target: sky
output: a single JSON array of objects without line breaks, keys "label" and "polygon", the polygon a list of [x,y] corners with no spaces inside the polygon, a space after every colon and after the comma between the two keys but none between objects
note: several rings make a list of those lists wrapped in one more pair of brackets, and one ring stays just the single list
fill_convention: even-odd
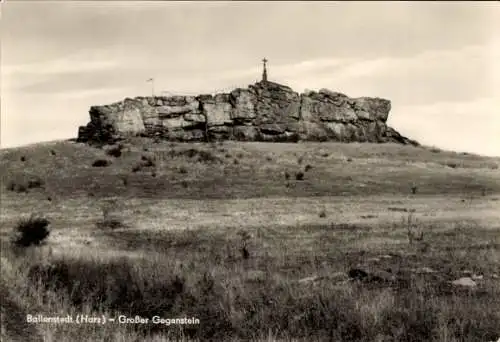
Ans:
[{"label": "sky", "polygon": [[327,88],[353,97],[370,96],[390,99],[393,105],[387,123],[403,134],[424,144],[457,151],[500,156],[500,5],[495,2],[208,2],[31,1],[6,0],[1,5],[1,118],[0,143],[2,147],[12,147],[37,142],[77,137],[78,126],[88,123],[90,106],[112,103],[130,97],[151,95],[152,89],[147,79],[154,78],[156,95],[215,93],[253,84],[261,78],[261,58],[268,58],[268,77],[272,81],[288,85],[298,92]]}]

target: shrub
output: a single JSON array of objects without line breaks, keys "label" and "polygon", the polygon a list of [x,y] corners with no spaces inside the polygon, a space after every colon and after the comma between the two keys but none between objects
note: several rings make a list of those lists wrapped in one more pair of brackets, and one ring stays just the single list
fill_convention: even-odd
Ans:
[{"label": "shrub", "polygon": [[347,162],[352,162],[352,158],[348,157],[350,158],[347,158]]},{"label": "shrub", "polygon": [[311,165],[307,164],[305,167],[305,172],[307,172],[313,168]]},{"label": "shrub", "polygon": [[412,194],[416,194],[418,189],[419,188],[415,185],[414,184],[411,188],[411,190]]},{"label": "shrub", "polygon": [[141,155],[141,165],[145,167],[154,167],[155,165],[155,163],[152,157],[143,155],[142,157]]},{"label": "shrub", "polygon": [[241,152],[237,154],[236,157],[239,159],[243,158],[243,154]]},{"label": "shrub", "polygon": [[458,164],[453,162],[448,162],[446,165],[451,168],[457,168]]},{"label": "shrub", "polygon": [[132,172],[135,173],[141,170],[141,168],[142,168],[140,164],[139,164],[137,165],[136,165],[132,168]]},{"label": "shrub", "polygon": [[28,180],[27,188],[29,189],[42,188],[44,187],[44,181],[38,177],[35,177]]},{"label": "shrub", "polygon": [[182,182],[181,180],[181,185],[183,188],[187,188],[188,186],[188,182],[184,180]]},{"label": "shrub", "polygon": [[239,164],[239,160],[238,159],[234,159],[233,162],[234,165],[238,165]]},{"label": "shrub", "polygon": [[181,166],[179,169],[179,173],[183,174],[187,174],[188,172],[187,168],[185,166]]},{"label": "shrub", "polygon": [[324,218],[326,217],[326,213],[325,209],[324,209],[320,211],[319,216],[320,218]]},{"label": "shrub", "polygon": [[113,147],[106,152],[106,154],[113,157],[118,158],[122,155],[122,145],[118,145],[118,146]]},{"label": "shrub", "polygon": [[225,158],[231,158],[232,156],[230,153],[226,153],[225,156]]},{"label": "shrub", "polygon": [[298,164],[302,164],[303,160],[303,156],[299,157],[297,160]]},{"label": "shrub", "polygon": [[289,180],[290,176],[290,175],[286,170],[284,174],[286,180]]},{"label": "shrub", "polygon": [[57,155],[56,154],[55,150],[50,150],[50,154],[53,156]]},{"label": "shrub", "polygon": [[116,210],[118,204],[116,200],[108,200],[102,204],[101,209],[103,218],[95,223],[98,228],[112,228],[110,229],[119,228],[126,227],[126,226],[121,218],[112,215],[112,212]]},{"label": "shrub", "polygon": [[37,177],[33,177],[26,181],[19,181],[11,180],[7,185],[7,190],[19,193],[28,192],[29,189],[33,189],[42,188],[44,187],[44,182],[41,178]]},{"label": "shrub", "polygon": [[268,161],[273,161],[273,158],[271,156],[267,156],[266,159]]},{"label": "shrub", "polygon": [[295,176],[296,180],[302,181],[304,178],[304,173],[300,171],[298,172],[297,172]]},{"label": "shrub", "polygon": [[28,189],[26,185],[21,183],[18,183],[14,181],[10,181],[7,186],[7,190],[19,193],[22,193],[27,192]]},{"label": "shrub", "polygon": [[13,241],[16,246],[23,247],[27,247],[33,245],[39,245],[49,236],[50,232],[48,229],[49,221],[45,218],[36,216],[32,214],[29,218],[19,220],[15,228],[15,236]]},{"label": "shrub", "polygon": [[20,159],[21,162],[25,162],[26,161],[26,157],[25,156],[21,156]]},{"label": "shrub", "polygon": [[94,167],[106,167],[112,164],[111,163],[109,160],[103,159],[97,159],[99,160],[95,160],[92,165]]}]

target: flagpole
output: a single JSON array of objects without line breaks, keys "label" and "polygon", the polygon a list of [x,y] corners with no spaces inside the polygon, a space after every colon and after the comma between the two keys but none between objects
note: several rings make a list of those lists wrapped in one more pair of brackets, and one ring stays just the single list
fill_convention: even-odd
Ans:
[{"label": "flagpole", "polygon": [[154,88],[154,78],[151,78],[147,80],[147,82],[151,82],[152,84],[152,95],[153,99],[155,97]]}]

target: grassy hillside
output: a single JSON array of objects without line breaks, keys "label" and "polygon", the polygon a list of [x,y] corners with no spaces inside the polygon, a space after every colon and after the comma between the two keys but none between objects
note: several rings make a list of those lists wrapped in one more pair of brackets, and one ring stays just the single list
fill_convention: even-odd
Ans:
[{"label": "grassy hillside", "polygon": [[[289,144],[223,142],[211,144],[161,143],[138,139],[99,149],[67,141],[0,150],[1,197],[0,236],[2,244],[0,293],[2,297],[2,341],[30,340],[61,341],[273,340],[335,341],[486,341],[500,338],[500,159],[445,151],[431,148],[383,144],[305,143]],[[131,324],[27,324],[21,317],[38,313],[49,315],[135,316],[198,317],[199,325]],[[33,213],[49,219],[51,232],[43,246],[15,247],[11,240],[13,228]],[[472,277],[475,285],[455,285],[451,282],[463,277]],[[107,166],[91,166],[98,160],[108,160]]]},{"label": "grassy hillside", "polygon": [[[90,194],[97,196],[180,198],[245,198],[279,196],[291,197],[402,194],[409,194],[411,186],[416,185],[420,194],[432,195],[443,194],[467,195],[498,192],[500,188],[498,180],[500,160],[410,146],[383,144],[302,143],[298,144],[246,143],[229,142],[213,144],[192,144],[172,143],[154,144],[138,140],[125,144],[119,159],[106,155],[105,150],[92,148],[87,145],[63,142],[0,151],[0,172],[4,182],[16,181],[25,182],[31,177],[39,177],[44,180],[47,193],[60,198],[75,198]],[[91,167],[96,159],[107,159],[113,163],[108,167]],[[147,164],[141,157],[151,161],[152,165],[133,171],[139,164]],[[303,181],[297,181],[296,177],[298,172],[304,172]],[[290,176],[287,182],[286,173]]]}]

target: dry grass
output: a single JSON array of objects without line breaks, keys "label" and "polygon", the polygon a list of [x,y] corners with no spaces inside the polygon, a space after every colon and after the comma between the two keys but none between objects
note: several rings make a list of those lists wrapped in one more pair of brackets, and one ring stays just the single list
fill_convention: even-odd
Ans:
[{"label": "dry grass", "polygon": [[[224,148],[212,149],[206,144],[147,144],[156,177],[129,171],[145,152],[139,142],[105,168],[91,168],[92,161],[106,156],[104,151],[67,143],[13,150],[0,150],[0,172],[8,180],[17,175],[44,174],[45,189],[23,194],[3,190],[0,233],[2,247],[0,291],[2,295],[2,340],[9,340],[88,341],[198,340],[411,341],[486,341],[500,338],[500,287],[495,275],[500,276],[500,214],[498,198],[500,174],[489,167],[498,160],[393,145],[224,143]],[[103,325],[25,325],[22,319],[28,312],[49,315],[129,315],[200,318],[200,325],[184,326],[107,324]],[[14,252],[7,237],[21,214],[42,213],[52,222],[47,245]],[[345,281],[345,274],[353,267],[388,272],[396,281],[376,283]],[[449,286],[449,281],[464,275],[466,271],[484,276],[474,291],[459,291]],[[287,170],[298,171],[297,155],[313,166],[301,182],[290,176],[285,188]],[[425,233],[422,241],[408,242],[408,225]],[[106,218],[128,223],[110,230],[97,223]],[[426,266],[437,273],[419,274],[412,271]],[[410,196],[410,187],[418,181],[418,192]],[[460,167],[452,169],[445,166],[454,159]],[[85,196],[90,189],[97,195],[93,199]],[[223,156],[230,153],[239,163]],[[190,172],[178,173],[181,166]],[[48,192],[53,200],[46,201]]]}]

